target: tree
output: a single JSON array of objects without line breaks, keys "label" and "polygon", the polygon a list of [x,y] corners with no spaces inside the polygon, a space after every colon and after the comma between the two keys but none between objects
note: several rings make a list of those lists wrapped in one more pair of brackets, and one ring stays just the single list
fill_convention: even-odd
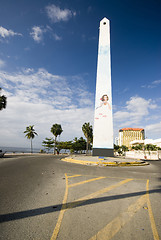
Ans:
[{"label": "tree", "polygon": [[151,151],[156,151],[157,150],[157,146],[152,144],[146,144],[144,149],[150,152]]},{"label": "tree", "polygon": [[120,148],[120,146],[119,145],[115,145],[114,143],[114,150],[117,152]]},{"label": "tree", "polygon": [[128,147],[124,145],[121,146],[117,145],[114,144],[114,151],[118,153],[120,155],[121,155],[127,151],[128,151]]},{"label": "tree", "polygon": [[31,125],[27,127],[26,126],[26,131],[23,132],[26,133],[25,137],[28,137],[26,138],[31,139],[31,154],[33,152],[32,145],[32,139],[34,139],[35,135],[39,135],[35,132],[34,127],[34,125],[31,126]]},{"label": "tree", "polygon": [[54,145],[54,153],[55,155],[56,143],[57,136],[61,135],[62,131],[63,132],[62,128],[60,124],[54,124],[51,128],[51,133],[55,136]]},{"label": "tree", "polygon": [[[1,96],[0,94],[0,110],[2,110],[6,108],[7,102],[7,97],[4,95]],[[0,87],[0,92],[2,90]]]},{"label": "tree", "polygon": [[71,149],[72,143],[72,141],[64,141],[66,142],[60,141],[62,142],[58,142],[56,146],[59,152],[60,152],[60,150],[64,149],[66,153],[67,148],[68,150]]},{"label": "tree", "polygon": [[72,141],[68,141],[64,142],[63,150],[64,149],[66,150],[69,149],[67,150],[71,149],[72,143]]},{"label": "tree", "polygon": [[[92,149],[93,139],[93,128],[92,131],[90,135],[88,141],[89,139],[89,145],[90,151]],[[91,125],[91,127],[92,127],[92,126]]]},{"label": "tree", "polygon": [[128,147],[124,145],[122,145],[121,148],[123,152],[124,152],[128,151]]},{"label": "tree", "polygon": [[50,149],[54,147],[54,142],[53,138],[45,138],[45,140],[41,143],[43,143],[42,146],[44,146],[48,151],[49,154]]},{"label": "tree", "polygon": [[73,141],[72,145],[71,146],[71,152],[76,152],[81,151],[81,152],[86,149],[86,141],[87,140],[83,139],[83,137],[78,138],[80,139],[75,138]]},{"label": "tree", "polygon": [[93,132],[92,125],[90,125],[89,121],[88,123],[84,123],[82,127],[82,132],[83,130],[84,136],[85,136],[87,140],[86,147],[86,153],[88,153],[88,149],[89,143],[93,141]]},{"label": "tree", "polygon": [[143,150],[143,145],[142,144],[138,144],[138,145],[132,147],[132,149],[137,150]]}]

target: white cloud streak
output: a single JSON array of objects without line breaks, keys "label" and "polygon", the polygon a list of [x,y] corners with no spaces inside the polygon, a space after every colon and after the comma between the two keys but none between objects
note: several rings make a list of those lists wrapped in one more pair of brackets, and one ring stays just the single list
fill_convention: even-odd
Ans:
[{"label": "white cloud streak", "polygon": [[156,80],[151,83],[152,84],[147,85],[143,85],[142,88],[149,88],[150,89],[158,87],[159,84],[161,84],[161,80]]},{"label": "white cloud streak", "polygon": [[154,138],[152,139],[160,138],[161,134],[160,135],[161,125],[161,121],[158,123],[149,124],[145,126],[146,132],[146,136],[149,138]]},{"label": "white cloud streak", "polygon": [[58,41],[62,40],[62,38],[56,34],[54,33],[53,32],[53,36],[56,41]]},{"label": "white cloud streak", "polygon": [[63,39],[55,33],[53,33],[53,31],[51,27],[47,26],[46,27],[40,26],[35,26],[33,27],[32,28],[32,32],[31,30],[30,34],[32,37],[34,41],[38,43],[43,42],[44,34],[46,33],[50,33],[52,36],[54,40],[59,41]]},{"label": "white cloud streak", "polygon": [[6,38],[16,36],[14,35],[22,36],[22,34],[20,33],[15,32],[12,30],[8,30],[5,28],[1,26],[0,27],[0,37],[4,39]]},{"label": "white cloud streak", "polygon": [[52,5],[48,5],[46,8],[47,15],[52,22],[54,23],[62,21],[68,21],[71,17],[76,15],[76,12],[74,11],[69,10],[71,9],[60,9],[60,7],[53,4]]},{"label": "white cloud streak", "polygon": [[1,59],[0,60],[0,68],[3,68],[5,66],[5,62]]},{"label": "white cloud streak", "polygon": [[161,80],[156,80],[151,83],[157,85],[160,84],[161,84]]}]

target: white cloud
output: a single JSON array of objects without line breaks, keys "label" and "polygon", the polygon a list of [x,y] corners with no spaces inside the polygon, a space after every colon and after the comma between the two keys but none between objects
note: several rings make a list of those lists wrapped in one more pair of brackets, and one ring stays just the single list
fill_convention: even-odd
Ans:
[{"label": "white cloud", "polygon": [[50,20],[55,23],[57,22],[64,21],[68,21],[71,17],[76,15],[76,12],[74,11],[69,10],[71,9],[59,9],[61,8],[53,4],[52,5],[48,5],[46,8],[47,14]]},{"label": "white cloud", "polygon": [[43,140],[47,137],[51,137],[50,129],[53,123],[58,123],[62,125],[63,131],[61,138],[63,140],[72,140],[75,136],[79,137],[83,135],[81,128],[84,122],[89,122],[93,123],[94,108],[91,99],[94,96],[86,90],[84,86],[80,88],[79,82],[76,86],[74,83],[71,87],[70,81],[71,77],[59,76],[51,74],[44,69],[39,69],[36,71],[33,69],[25,69],[20,72],[10,73],[0,71],[0,82],[8,101],[7,108],[1,112],[1,131],[0,146],[29,146],[29,142],[24,137],[23,132],[28,125],[35,125],[35,129],[39,135],[34,140],[34,146],[40,148]]},{"label": "white cloud", "polygon": [[39,43],[43,40],[43,36],[44,32],[45,32],[47,31],[43,28],[39,26],[35,26],[33,27],[32,28],[32,32],[30,34],[37,43]]},{"label": "white cloud", "polygon": [[159,84],[161,84],[161,80],[156,80],[151,83],[152,84],[147,85],[143,85],[142,88],[151,88],[149,89],[154,88],[158,87]]},{"label": "white cloud", "polygon": [[116,112],[115,111],[114,117],[115,121],[120,122],[120,124],[124,124],[124,127],[133,124],[140,124],[143,119],[149,115],[149,109],[156,109],[157,107],[157,105],[152,103],[152,100],[150,99],[147,100],[143,98],[138,96],[133,96],[135,97],[131,97],[129,101],[126,102],[126,106],[125,107],[122,111],[120,110]]},{"label": "white cloud", "polygon": [[[62,140],[72,140],[75,136],[77,137],[84,136],[81,129],[84,122],[89,122],[93,125],[94,111],[94,94],[90,92],[86,89],[85,82],[82,76],[63,76],[51,74],[47,70],[43,69],[36,70],[29,68],[18,72],[10,73],[4,71],[0,71],[0,85],[3,89],[3,94],[7,96],[7,108],[1,111],[1,131],[0,146],[17,146],[21,147],[25,146],[29,147],[29,141],[24,136],[23,132],[28,125],[35,125],[35,129],[39,135],[34,140],[34,146],[41,148],[41,144],[45,137],[53,137],[49,130],[54,123],[62,124],[63,132],[60,138]],[[144,99],[143,97],[133,96],[126,103],[124,107],[114,113],[114,131],[115,135],[118,135],[118,129],[124,127],[144,127],[146,132],[146,136],[156,138],[157,134],[159,135],[158,129],[161,129],[161,123],[153,123],[155,118],[151,119],[149,118],[152,116],[151,112],[160,109],[153,102],[151,99]],[[155,119],[156,122],[159,119]]]},{"label": "white cloud", "polygon": [[125,102],[127,103],[126,109],[127,107],[127,110],[135,112],[137,111],[140,114],[147,115],[148,113],[148,108],[153,109],[157,107],[155,104],[152,104],[152,100],[151,99],[147,100],[141,97],[135,96],[136,97],[131,97],[129,101]]},{"label": "white cloud", "polygon": [[140,127],[145,129],[145,135],[149,138],[155,139],[160,137],[161,122],[156,122],[161,119],[160,118],[161,114],[160,109],[160,107],[153,103],[152,99],[146,99],[142,97],[136,96],[132,96],[129,101],[126,102],[126,105],[119,110],[114,113],[114,135],[118,137],[118,132],[120,128],[127,127]]},{"label": "white cloud", "polygon": [[62,38],[55,33],[53,33],[53,31],[51,27],[47,26],[46,27],[40,26],[35,26],[33,27],[32,28],[32,32],[31,30],[30,34],[34,40],[35,41],[38,43],[42,42],[43,40],[44,34],[46,33],[50,33],[56,41],[60,41]]},{"label": "white cloud", "polygon": [[[158,132],[161,128],[161,122],[153,124],[151,124],[146,126],[146,130],[149,131]],[[159,134],[160,134],[160,133],[159,132]]]},{"label": "white cloud", "polygon": [[160,138],[161,134],[160,136],[161,122],[158,123],[150,124],[145,126],[146,134],[147,137],[150,138],[157,139],[155,138]]},{"label": "white cloud", "polygon": [[53,29],[49,26],[47,25],[46,27],[46,31],[50,33],[56,41],[58,41],[62,40],[62,37],[58,36],[57,34],[53,32]]},{"label": "white cloud", "polygon": [[56,41],[58,41],[62,40],[62,38],[56,34],[54,32],[53,36]]},{"label": "white cloud", "polygon": [[161,83],[161,80],[156,80],[151,83],[157,85]]},{"label": "white cloud", "polygon": [[0,60],[0,68],[3,68],[5,66],[5,62],[1,59]]},{"label": "white cloud", "polygon": [[160,136],[161,122],[158,123],[150,124],[145,127],[148,133],[153,132],[154,133],[158,133],[159,131],[159,136]]},{"label": "white cloud", "polygon": [[21,33],[17,33],[12,30],[8,30],[5,28],[1,26],[0,27],[0,37],[2,37],[4,39],[8,37],[17,35],[22,36],[22,34]]}]

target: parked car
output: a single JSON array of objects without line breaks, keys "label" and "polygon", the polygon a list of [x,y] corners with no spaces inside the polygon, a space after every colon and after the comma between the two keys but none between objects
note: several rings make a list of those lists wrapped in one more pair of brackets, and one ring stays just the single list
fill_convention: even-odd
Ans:
[{"label": "parked car", "polygon": [[5,151],[4,153],[1,149],[0,152],[0,157],[3,157],[5,153]]}]

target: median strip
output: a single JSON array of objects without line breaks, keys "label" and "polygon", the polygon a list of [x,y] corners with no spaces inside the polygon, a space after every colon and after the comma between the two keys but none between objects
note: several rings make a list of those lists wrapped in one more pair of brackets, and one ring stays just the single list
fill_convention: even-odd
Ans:
[{"label": "median strip", "polygon": [[125,166],[144,166],[149,165],[149,163],[142,161],[118,161],[120,160],[116,161],[117,160],[111,161],[104,160],[94,161],[95,160],[91,158],[93,157],[89,157],[91,156],[87,157],[87,158],[92,160],[86,160],[71,158],[67,158],[69,157],[61,159],[61,161],[72,163],[84,165],[89,165],[106,166],[118,167]]}]

